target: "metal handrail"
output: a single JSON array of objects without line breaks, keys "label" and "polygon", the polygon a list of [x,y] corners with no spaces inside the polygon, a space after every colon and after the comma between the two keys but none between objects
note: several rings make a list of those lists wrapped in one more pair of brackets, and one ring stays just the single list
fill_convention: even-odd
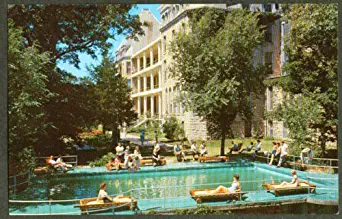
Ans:
[{"label": "metal handrail", "polygon": [[[66,155],[64,156],[60,156],[63,158],[75,158],[75,161],[64,161],[64,163],[71,164],[75,164],[76,167],[78,163],[78,156],[76,155]],[[46,159],[50,157],[48,157],[36,157],[36,159]],[[54,156],[52,157],[56,157],[58,156]]]}]

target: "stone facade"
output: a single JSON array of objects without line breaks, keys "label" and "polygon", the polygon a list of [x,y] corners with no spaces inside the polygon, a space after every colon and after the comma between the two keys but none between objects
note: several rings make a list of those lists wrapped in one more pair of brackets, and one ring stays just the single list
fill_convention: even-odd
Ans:
[{"label": "stone facade", "polygon": [[[142,119],[148,116],[153,116],[163,121],[171,115],[176,116],[184,125],[185,134],[190,139],[207,139],[206,123],[192,112],[186,111],[183,105],[177,101],[182,88],[176,86],[177,82],[177,78],[172,75],[169,70],[172,65],[172,59],[169,53],[169,48],[170,43],[174,38],[176,33],[180,31],[187,31],[188,18],[186,11],[207,6],[225,9],[236,8],[247,8],[252,11],[279,13],[280,4],[252,4],[248,5],[240,4],[167,4],[163,4],[158,8],[161,14],[162,20],[160,23],[149,10],[143,10],[138,16],[143,20],[149,22],[152,26],[145,28],[145,35],[140,37],[137,42],[126,39],[122,44],[117,51],[119,59],[119,68],[123,76],[127,77],[128,82],[133,88],[132,96],[135,109]],[[272,136],[278,138],[283,138],[287,136],[286,129],[282,121],[270,121],[264,120],[264,114],[265,110],[273,110],[268,105],[276,105],[282,101],[282,90],[275,88],[267,88],[265,94],[257,98],[253,94],[251,97],[254,117],[250,123],[243,121],[238,115],[232,126],[232,130],[235,136],[247,137],[254,136]],[[268,26],[265,40],[261,46],[255,50],[255,63],[264,63],[269,65],[272,70],[270,77],[279,77],[284,74],[281,70],[281,68],[286,59],[283,52],[283,36],[285,33],[286,26],[278,19]]]},{"label": "stone facade", "polygon": [[189,140],[207,140],[207,133],[206,122],[202,120],[199,116],[197,116],[192,112],[185,112],[184,115],[184,128],[185,134]]}]

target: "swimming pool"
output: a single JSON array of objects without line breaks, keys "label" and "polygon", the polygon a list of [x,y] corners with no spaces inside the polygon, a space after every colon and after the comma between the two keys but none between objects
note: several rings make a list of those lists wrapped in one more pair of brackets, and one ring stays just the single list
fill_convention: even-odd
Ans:
[{"label": "swimming pool", "polygon": [[[261,185],[264,183],[272,183],[284,180],[290,181],[291,177],[289,173],[290,170],[284,168],[278,169],[261,165],[250,165],[244,166],[238,165],[216,164],[207,165],[195,164],[191,164],[191,168],[185,164],[170,165],[168,169],[162,168],[157,171],[153,167],[143,168],[141,172],[131,173],[124,172],[120,173],[111,172],[109,173],[101,168],[79,169],[67,176],[41,177],[34,178],[29,186],[26,190],[10,196],[10,200],[68,200],[92,197],[96,197],[99,189],[99,184],[103,182],[107,183],[107,192],[112,195],[122,194],[131,195],[138,200],[138,206],[143,209],[156,208],[180,208],[196,206],[196,202],[189,196],[189,190],[197,188],[215,188],[221,185],[229,187],[231,183],[233,175],[237,173],[240,177],[242,190],[250,192],[242,202],[251,202],[275,200],[293,198],[300,198],[301,195],[282,197],[274,197],[274,195],[266,192]],[[34,214],[56,213],[63,212],[73,212],[76,214],[78,209],[72,208],[77,201],[72,202],[32,203],[10,203],[10,213],[15,214],[21,213]],[[304,177],[303,173],[298,173],[299,177]],[[323,187],[326,185],[317,183]]]}]

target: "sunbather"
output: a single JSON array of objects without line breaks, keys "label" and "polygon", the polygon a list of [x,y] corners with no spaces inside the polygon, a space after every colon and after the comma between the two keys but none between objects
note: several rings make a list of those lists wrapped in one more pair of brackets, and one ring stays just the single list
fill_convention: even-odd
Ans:
[{"label": "sunbather", "polygon": [[60,168],[64,171],[69,170],[67,169],[72,168],[72,165],[64,163],[65,162],[58,162],[54,160],[52,155],[51,155],[48,160],[47,162],[52,166],[57,169]]},{"label": "sunbather", "polygon": [[184,152],[183,152],[181,147],[177,144],[174,146],[174,153],[176,157],[178,162],[184,162],[185,157]]},{"label": "sunbather", "polygon": [[133,172],[137,170],[138,169],[136,165],[135,158],[134,160],[132,155],[128,155],[126,159],[125,160],[124,164],[124,168],[128,170],[129,172]]},{"label": "sunbather", "polygon": [[105,183],[101,183],[100,186],[100,192],[99,190],[97,201],[103,200],[105,203],[109,202],[113,202],[113,199],[107,194],[106,189],[106,185]]},{"label": "sunbather", "polygon": [[234,141],[230,142],[232,143],[232,148],[230,148],[229,154],[231,154],[234,150],[235,152],[239,151],[239,149],[238,144],[234,143]]},{"label": "sunbather", "polygon": [[270,167],[272,164],[277,151],[277,143],[276,142],[272,142],[273,144],[271,155],[271,159],[269,163]]},{"label": "sunbather", "polygon": [[299,180],[295,170],[291,170],[291,173],[293,177],[291,182],[289,183],[284,181],[277,187],[297,187],[299,184]]},{"label": "sunbather", "polygon": [[241,187],[239,181],[239,175],[237,174],[236,173],[233,177],[233,181],[231,187],[228,188],[221,185],[215,190],[211,191],[211,194],[228,193],[233,193],[241,190]]},{"label": "sunbather", "polygon": [[107,164],[106,163],[106,168],[109,172],[112,168],[113,167],[115,166],[115,162],[114,158],[110,158]]},{"label": "sunbather", "polygon": [[140,146],[136,146],[134,152],[134,154],[133,154],[135,161],[136,159],[136,164],[139,169],[140,167],[140,161],[142,158],[141,153],[139,147]]},{"label": "sunbather", "polygon": [[158,144],[157,144],[154,149],[152,155],[152,160],[153,166],[160,166],[162,163],[160,155],[160,148]]},{"label": "sunbather", "polygon": [[208,154],[207,151],[207,149],[205,145],[204,140],[200,146],[200,157],[204,156],[204,155]]},{"label": "sunbather", "polygon": [[199,153],[198,148],[196,144],[196,142],[193,142],[191,145],[191,151],[193,158],[194,161],[198,159],[198,157]]}]

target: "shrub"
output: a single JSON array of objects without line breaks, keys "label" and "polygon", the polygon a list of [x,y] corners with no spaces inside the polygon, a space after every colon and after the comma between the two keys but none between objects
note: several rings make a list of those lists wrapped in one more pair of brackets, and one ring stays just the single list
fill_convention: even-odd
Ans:
[{"label": "shrub", "polygon": [[111,152],[109,152],[109,153],[105,155],[101,158],[91,162],[89,164],[90,167],[98,167],[105,166],[108,162],[110,158],[114,158],[115,156],[116,155]]},{"label": "shrub", "polygon": [[163,128],[163,132],[165,133],[165,137],[169,139],[176,140],[185,140],[185,134],[184,129],[181,124],[179,124],[178,120],[174,117],[172,117],[164,123]]}]

